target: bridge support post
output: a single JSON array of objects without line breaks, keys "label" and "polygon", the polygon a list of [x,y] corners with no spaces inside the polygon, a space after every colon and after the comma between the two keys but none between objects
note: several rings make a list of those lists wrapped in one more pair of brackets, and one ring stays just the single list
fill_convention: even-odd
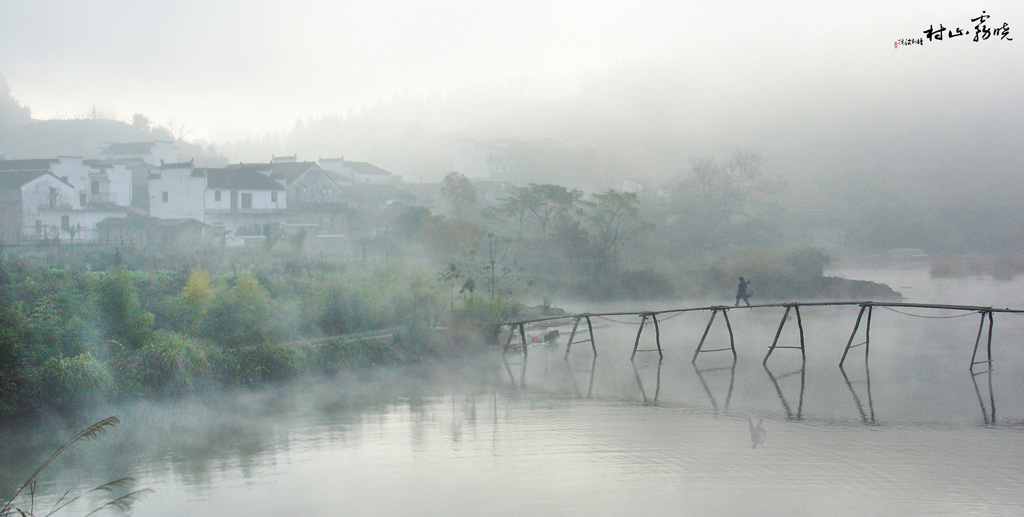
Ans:
[{"label": "bridge support post", "polygon": [[[805,347],[805,341],[801,318],[798,304],[787,304],[786,309],[783,315],[776,333],[773,342],[763,360],[762,364],[766,367],[767,361],[776,348],[799,348],[801,352],[802,360],[806,362]],[[799,332],[800,346],[779,346],[778,343],[780,336],[791,310],[795,311]]]},{"label": "bridge support post", "polygon": [[[660,329],[657,317],[657,313],[641,313],[641,320],[636,337],[630,360],[633,361],[637,352],[640,351],[657,351],[660,358],[663,358],[663,351],[660,342]],[[649,317],[651,318],[655,327],[655,339],[657,348],[653,350],[638,350],[639,341],[645,325]]]},{"label": "bridge support post", "polygon": [[[571,350],[571,346],[575,343],[584,343],[589,341],[591,344],[593,352],[596,358],[597,352],[594,337],[591,318],[589,314],[582,314],[576,316],[574,325],[567,343],[564,358],[567,358]],[[589,335],[589,339],[578,341],[574,341],[581,320],[585,320]]]},{"label": "bridge support post", "polygon": [[[839,364],[840,368],[842,368],[848,353],[850,349],[859,346],[868,344],[869,336],[869,327],[866,331],[866,342],[855,345],[852,344],[864,314],[870,307],[870,306],[866,304],[862,305],[857,317],[855,324]],[[867,365],[867,349],[866,347],[865,361]],[[869,313],[869,317],[868,321],[870,321],[870,311]]]},{"label": "bridge support post", "polygon": [[[993,329],[993,317],[991,311],[980,311],[981,317],[977,336],[971,360],[970,371],[974,374],[974,367],[978,364],[987,364],[989,369],[992,370],[992,357],[991,352]],[[976,361],[978,351],[986,319],[988,319],[988,331],[986,355],[988,357],[983,361]]]},{"label": "bridge support post", "polygon": [[[728,307],[722,306],[711,307],[712,314],[705,329],[692,358],[691,363],[695,364],[697,358],[700,353],[704,353],[728,350],[732,352],[735,361],[737,357],[735,346],[735,342],[734,335],[728,315]],[[730,347],[710,350],[703,350],[703,345],[708,335],[712,325],[719,311],[722,313],[725,320],[729,335],[730,343]]]}]

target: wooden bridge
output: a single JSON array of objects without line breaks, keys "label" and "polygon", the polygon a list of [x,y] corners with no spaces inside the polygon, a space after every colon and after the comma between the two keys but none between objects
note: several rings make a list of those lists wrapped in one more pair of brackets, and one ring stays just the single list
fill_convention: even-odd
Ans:
[{"label": "wooden bridge", "polygon": [[[529,350],[525,326],[560,321],[574,321],[566,346],[565,357],[568,358],[574,344],[589,343],[596,357],[598,352],[594,335],[592,318],[629,316],[639,318],[639,326],[630,358],[632,362],[638,352],[656,352],[663,358],[659,317],[663,320],[668,316],[691,312],[710,312],[710,317],[690,362],[695,364],[700,354],[725,351],[730,351],[736,360],[735,338],[729,316],[729,310],[748,310],[778,308],[785,309],[771,345],[761,363],[765,365],[776,348],[800,349],[802,359],[806,360],[805,345],[801,307],[823,307],[856,306],[860,308],[839,364],[841,369],[851,349],[863,346],[866,364],[869,356],[872,312],[876,308],[885,308],[910,316],[930,318],[945,318],[980,315],[980,321],[970,364],[971,373],[979,363],[992,367],[992,345],[993,315],[1002,313],[1024,315],[1024,310],[1016,309],[960,305],[863,301],[834,301],[830,302],[795,302],[764,304],[738,307],[721,305],[653,311],[585,313],[537,318],[501,323],[498,328],[509,326],[508,336],[501,351],[503,357],[514,347],[515,335],[519,336],[519,346],[525,359]],[[729,348],[704,349],[704,345],[715,319],[720,313],[724,319],[729,337]],[[791,313],[794,313],[799,332],[799,345],[779,345],[779,339]],[[641,336],[649,321],[654,327],[656,349],[638,349]],[[937,310],[958,313],[952,316],[924,316],[902,312],[900,308]],[[987,340],[984,360],[978,360],[978,355],[987,321]],[[864,321],[863,342],[853,343]]]}]

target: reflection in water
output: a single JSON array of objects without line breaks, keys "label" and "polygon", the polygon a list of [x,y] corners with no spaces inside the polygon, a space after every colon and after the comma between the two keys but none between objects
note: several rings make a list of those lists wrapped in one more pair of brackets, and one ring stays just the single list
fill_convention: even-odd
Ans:
[{"label": "reflection in water", "polygon": [[[794,420],[798,420],[802,418],[802,413],[805,383],[806,362],[801,362],[801,368],[796,371],[776,377],[765,363],[762,365],[768,376],[772,382],[779,398],[787,415],[787,419]],[[780,386],[779,381],[798,374],[800,375],[799,395],[796,413],[794,414]]]},{"label": "reflection in water", "polygon": [[[971,373],[972,380],[982,412],[985,425],[994,425],[996,422],[996,412],[992,376],[992,369],[978,373]],[[989,404],[986,408],[986,403],[979,388],[977,377],[983,375],[987,377],[987,383],[989,398]]]},{"label": "reflection in water", "polygon": [[766,438],[767,432],[763,427],[763,419],[759,419],[759,423],[755,426],[750,418],[747,418],[748,426],[751,438],[752,448],[756,449],[758,445],[763,444]]},{"label": "reflection in water", "polygon": [[691,363],[716,413],[720,409],[716,399],[711,390],[703,374],[717,371],[730,370],[730,378],[724,406],[723,410],[728,411],[731,401],[735,379],[736,365],[735,359],[729,367],[722,367],[702,369],[698,368],[696,363]]},{"label": "reflection in water", "polygon": [[[505,355],[501,355],[501,359],[508,376],[513,387],[517,385],[521,387],[526,387],[525,378],[528,360],[528,355],[525,354],[521,356],[523,361],[519,363],[514,362],[510,364]],[[511,366],[521,366],[519,378],[517,383],[516,377],[512,370]]]},{"label": "reflection in water", "polygon": [[[578,373],[589,373],[588,389],[585,398],[592,398],[596,368],[597,355],[593,355],[589,370],[577,370]],[[578,385],[571,365],[568,358],[564,358],[564,362],[577,397],[583,398],[583,396]]]},{"label": "reflection in water", "polygon": [[846,385],[853,397],[856,404],[862,420],[866,424],[876,424],[871,390],[870,369],[867,363],[865,363],[865,387],[868,406],[868,412],[866,413],[861,400],[853,386],[844,368],[841,365],[840,370]]},{"label": "reflection in water", "polygon": [[631,360],[632,367],[635,375],[636,381],[639,387],[645,405],[650,404],[657,404],[661,385],[661,370],[664,359],[660,357],[656,364],[654,390],[653,397],[648,397],[638,368],[635,362]]}]

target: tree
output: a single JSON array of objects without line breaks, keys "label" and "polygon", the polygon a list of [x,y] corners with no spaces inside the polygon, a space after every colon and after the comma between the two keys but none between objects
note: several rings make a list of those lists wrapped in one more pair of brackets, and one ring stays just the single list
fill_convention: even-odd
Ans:
[{"label": "tree", "polygon": [[441,258],[447,261],[461,257],[466,258],[476,251],[486,234],[486,229],[472,222],[462,219],[446,220],[443,216],[435,215],[428,218],[421,229],[420,236],[424,244],[428,246]]},{"label": "tree", "polygon": [[777,224],[780,207],[776,196],[786,187],[783,182],[765,176],[761,171],[764,161],[757,153],[739,151],[723,164],[709,158],[691,160],[691,174],[676,186],[676,197],[665,219],[676,221],[672,230],[684,242],[692,248],[716,250],[728,245],[753,244],[768,240]]},{"label": "tree", "polygon": [[512,288],[522,277],[522,268],[517,268],[516,263],[511,256],[512,248],[508,239],[502,239],[492,233],[487,233],[486,255],[478,267],[480,274],[483,278],[489,298],[493,299],[504,295],[511,294]]},{"label": "tree", "polygon": [[585,219],[590,230],[590,246],[595,262],[595,275],[600,274],[617,265],[622,246],[627,242],[638,240],[643,232],[653,228],[653,224],[644,221],[639,215],[640,201],[636,194],[612,189],[593,196],[593,200],[583,202],[585,209]]},{"label": "tree", "polygon": [[131,126],[140,132],[145,133],[149,133],[151,130],[152,123],[150,119],[146,116],[140,113],[135,113],[132,118]]},{"label": "tree", "polygon": [[448,285],[451,311],[454,312],[454,301],[455,283],[462,275],[455,263],[451,263],[446,269],[437,274],[440,280]]},{"label": "tree", "polygon": [[441,191],[442,195],[452,209],[453,213],[459,216],[464,215],[469,207],[476,204],[477,200],[476,189],[470,180],[465,176],[458,172],[451,172],[442,180]]},{"label": "tree", "polygon": [[527,215],[537,222],[540,227],[542,241],[546,240],[549,224],[557,218],[566,216],[576,209],[579,202],[582,197],[582,192],[575,190],[569,190],[562,186],[551,184],[540,184],[531,183],[526,187],[517,189],[515,196]]},{"label": "tree", "polygon": [[418,235],[421,230],[431,216],[431,212],[428,208],[420,206],[414,206],[412,207],[407,207],[404,212],[397,217],[396,222],[400,232],[404,235],[406,239],[410,239]]}]

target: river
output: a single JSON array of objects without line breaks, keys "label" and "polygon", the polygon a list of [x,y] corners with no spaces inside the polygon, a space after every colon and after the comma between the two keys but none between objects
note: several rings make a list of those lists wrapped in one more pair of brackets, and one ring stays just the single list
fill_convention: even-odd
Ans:
[{"label": "river", "polygon": [[[761,361],[774,336],[783,309],[731,310],[738,355],[735,365],[729,352],[702,354],[694,367],[690,360],[708,314],[687,314],[662,321],[663,361],[652,351],[628,360],[637,328],[634,318],[595,319],[596,359],[588,345],[576,345],[564,360],[565,346],[532,348],[524,369],[518,354],[503,363],[497,354],[451,363],[368,370],[253,391],[210,394],[182,400],[146,401],[93,409],[75,417],[46,417],[0,425],[0,473],[6,484],[25,477],[51,448],[85,424],[115,413],[122,422],[99,439],[80,443],[45,471],[38,486],[40,509],[68,488],[74,493],[126,475],[153,492],[134,506],[134,516],[317,515],[631,515],[652,512],[691,515],[1024,515],[1024,350],[1024,316],[995,315],[992,372],[972,376],[969,367],[979,315],[912,309],[896,312],[875,308],[869,361],[855,348],[842,371],[837,365],[857,314],[857,307],[803,309],[808,360],[802,369],[799,350],[778,349],[763,368]],[[1024,280],[931,279],[925,270],[861,270],[832,272],[850,278],[886,281],[913,302],[972,304],[1021,308]],[[59,515],[81,515],[104,500],[99,494],[88,496]],[[706,346],[717,348],[729,342],[721,321],[715,321]],[[796,326],[787,323],[779,342],[797,344]],[[645,331],[640,348],[652,348],[653,333]]]}]

